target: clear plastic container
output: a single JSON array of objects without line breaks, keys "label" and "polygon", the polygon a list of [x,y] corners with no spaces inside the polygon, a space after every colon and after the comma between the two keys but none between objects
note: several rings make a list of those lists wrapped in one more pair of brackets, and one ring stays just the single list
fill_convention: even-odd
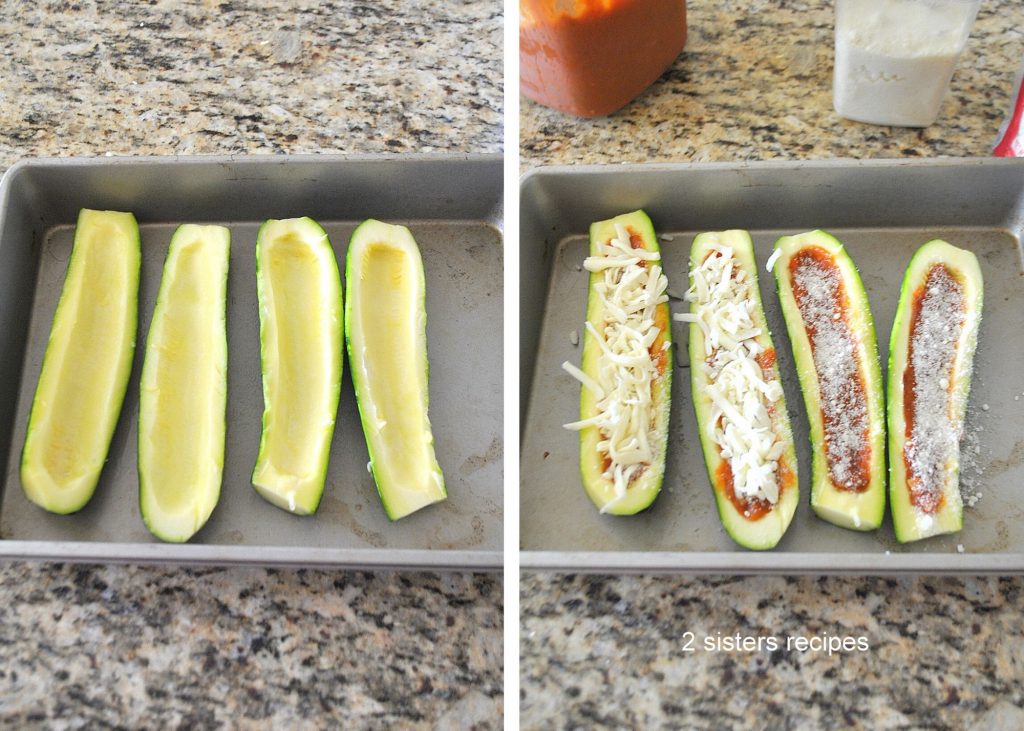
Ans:
[{"label": "clear plastic container", "polygon": [[968,37],[980,4],[980,0],[836,0],[835,57],[833,99],[836,113],[851,120],[876,124],[925,128],[936,120],[956,64]]},{"label": "clear plastic container", "polygon": [[685,0],[520,0],[520,90],[523,95],[542,104],[582,117],[606,115],[624,106],[658,78],[684,48],[687,32]]}]

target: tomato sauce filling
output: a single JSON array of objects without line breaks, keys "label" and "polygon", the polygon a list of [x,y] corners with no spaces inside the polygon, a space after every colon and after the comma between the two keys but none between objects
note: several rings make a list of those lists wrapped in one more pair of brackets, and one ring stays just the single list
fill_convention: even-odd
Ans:
[{"label": "tomato sauce filling", "polygon": [[911,504],[925,513],[936,513],[945,505],[945,496],[941,486],[945,476],[944,466],[951,449],[958,449],[958,435],[949,415],[954,376],[957,340],[964,324],[965,304],[962,285],[945,265],[935,264],[929,270],[922,285],[913,294],[907,358],[903,373],[905,438],[903,456]]},{"label": "tomato sauce filling", "polygon": [[[757,521],[772,511],[775,506],[767,500],[755,497],[741,497],[736,494],[731,467],[727,460],[721,459],[715,471],[715,481],[737,511],[748,520]],[[784,456],[779,458],[777,465],[777,474],[779,490],[778,502],[781,502],[784,491],[791,487],[794,481],[794,475]]]},{"label": "tomato sauce filling", "polygon": [[861,492],[867,489],[871,480],[871,449],[867,393],[862,364],[857,356],[857,343],[849,323],[849,301],[841,273],[833,255],[821,247],[812,246],[802,249],[791,258],[789,266],[794,298],[801,315],[811,348],[817,378],[824,435],[824,451],[831,481],[837,489],[852,492]]},{"label": "tomato sauce filling", "polygon": [[[667,308],[659,306],[656,310],[654,315],[655,323],[660,332],[658,336],[648,349],[658,374],[663,375],[668,365],[668,350],[663,348],[668,327]],[[626,231],[629,236],[631,248],[636,249],[646,249],[645,243],[641,234],[627,226]],[[644,259],[636,264],[641,268],[645,267],[647,263]]]},{"label": "tomato sauce filling", "polygon": [[[738,512],[750,521],[757,521],[772,511],[775,504],[763,498],[736,495],[734,477],[729,461],[723,458],[719,452],[720,461],[715,471],[715,483]],[[775,380],[774,367],[776,360],[776,352],[774,348],[767,348],[754,358],[761,368],[766,381]],[[780,457],[777,462],[778,501],[782,499],[783,491],[793,483],[793,474],[786,464],[785,457]],[[702,261],[724,256],[721,251],[713,250],[707,253]],[[774,425],[775,408],[773,404],[767,404],[767,410]],[[729,279],[736,279],[740,271],[740,267],[733,267]],[[707,359],[709,366],[714,361],[715,355],[711,354]]]},{"label": "tomato sauce filling", "polygon": [[[752,497],[741,497],[736,494],[732,471],[728,461],[720,457],[721,461],[716,469],[716,482],[737,511],[749,520],[754,521],[761,519],[773,509],[774,505],[766,499]],[[765,380],[773,380],[776,360],[776,352],[774,348],[767,348],[754,358],[763,370]],[[784,455],[777,461],[777,476],[780,502],[784,491],[793,484],[793,473],[789,468]],[[767,410],[774,423],[775,408],[774,404],[768,404]]]}]

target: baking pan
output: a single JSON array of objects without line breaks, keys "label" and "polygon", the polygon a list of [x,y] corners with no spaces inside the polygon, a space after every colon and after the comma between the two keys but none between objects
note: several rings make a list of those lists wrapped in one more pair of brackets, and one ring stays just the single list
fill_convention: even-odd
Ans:
[{"label": "baking pan", "polygon": [[[521,184],[521,565],[525,568],[603,571],[882,573],[915,572],[1017,572],[1024,569],[1024,269],[1020,242],[1024,228],[1024,160],[949,159],[924,161],[853,161],[547,168],[526,175]],[[579,384],[560,369],[561,361],[580,362],[581,347],[571,344],[571,332],[583,333],[588,274],[581,269],[589,223],[638,208],[646,209],[659,232],[670,294],[681,295],[687,288],[689,247],[696,232],[734,228],[751,229],[758,259],[761,290],[777,349],[798,450],[801,504],[787,534],[774,551],[758,553],[736,547],[721,527],[703,462],[691,399],[685,323],[673,323],[675,368],[669,450],[663,491],[648,512],[632,517],[601,516],[585,496],[578,473],[578,436],[560,425],[578,418]],[[915,248],[932,238],[941,237],[977,253],[985,279],[985,306],[967,420],[963,482],[967,493],[982,495],[974,507],[965,507],[963,532],[903,546],[896,542],[888,519],[878,531],[863,534],[842,529],[816,518],[809,506],[810,455],[806,416],[772,276],[763,268],[776,237],[821,227],[835,233],[845,244],[861,270],[877,328],[883,366],[903,272]],[[672,312],[687,310],[687,304],[675,299]]]},{"label": "baking pan", "polygon": [[[0,186],[0,448],[6,469],[0,504],[0,557],[91,561],[417,568],[497,569],[502,559],[502,161],[500,156],[434,156],[345,156],[63,159],[22,161],[7,172]],[[393,524],[387,520],[366,467],[368,459],[350,380],[345,373],[323,502],[315,517],[294,517],[259,498],[249,482],[260,439],[262,406],[254,241],[263,219],[309,215],[325,225],[342,269],[350,232],[369,216],[410,226],[421,248],[427,282],[430,411],[438,457],[447,481],[449,499]],[[97,492],[85,509],[71,516],[50,515],[24,497],[17,470],[28,414],[80,207],[133,211],[140,223],[143,255],[136,357],[126,399]],[[188,545],[161,544],[148,533],[140,519],[137,499],[136,432],[142,348],[152,314],[168,242],[177,224],[186,222],[224,224],[232,233],[227,316],[229,355],[226,455],[221,499],[209,522]]]}]

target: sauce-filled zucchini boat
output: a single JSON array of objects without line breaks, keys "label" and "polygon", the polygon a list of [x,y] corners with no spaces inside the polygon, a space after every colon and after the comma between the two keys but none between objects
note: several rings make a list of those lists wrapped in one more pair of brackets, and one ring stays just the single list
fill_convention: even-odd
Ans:
[{"label": "sauce-filled zucchini boat", "polygon": [[788,528],[799,501],[795,450],[773,345],[760,298],[752,242],[747,231],[733,230],[699,234],[691,245],[690,286],[686,296],[691,304],[690,314],[675,314],[675,319],[690,322],[689,351],[694,406],[706,465],[723,525],[731,537],[742,546],[757,550],[774,548]]},{"label": "sauce-filled zucchini boat", "polygon": [[652,223],[642,210],[592,224],[590,231],[590,254],[583,264],[590,274],[586,329],[581,370],[566,361],[562,367],[581,381],[580,420],[564,426],[579,431],[581,476],[587,494],[603,514],[630,515],[649,507],[660,491],[664,473],[670,409],[671,379],[671,338],[666,278],[662,269],[660,251]]},{"label": "sauce-filled zucchini boat", "polygon": [[959,445],[967,403],[983,300],[983,279],[975,254],[935,239],[923,245],[913,256],[905,275],[891,336],[888,375],[888,418],[891,508],[896,538],[903,543],[962,529],[962,501],[959,489]]},{"label": "sauce-filled zucchini boat", "polygon": [[778,239],[769,267],[774,273],[808,416],[812,454],[811,506],[820,517],[837,525],[856,530],[878,529],[884,516],[886,480],[885,455],[885,416],[881,372],[875,330],[867,296],[855,265],[841,243],[830,234],[819,230]]}]

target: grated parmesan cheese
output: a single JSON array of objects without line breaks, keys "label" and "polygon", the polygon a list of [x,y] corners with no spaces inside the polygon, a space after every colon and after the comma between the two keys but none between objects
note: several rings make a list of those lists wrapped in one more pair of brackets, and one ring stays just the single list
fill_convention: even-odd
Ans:
[{"label": "grated parmesan cheese", "polygon": [[811,346],[823,425],[824,449],[830,478],[835,487],[859,491],[866,488],[870,481],[870,425],[867,407],[867,395],[863,383],[857,341],[849,325],[842,316],[842,308],[847,296],[839,268],[832,261],[820,262],[811,251],[806,249],[793,256],[792,273],[794,296]]},{"label": "grated parmesan cheese", "polygon": [[697,324],[703,332],[708,380],[705,390],[712,402],[711,422],[714,426],[713,438],[731,469],[734,493],[739,497],[764,500],[774,505],[779,498],[778,463],[786,447],[772,419],[772,407],[783,395],[781,384],[776,379],[768,380],[756,357],[765,350],[757,340],[763,331],[754,321],[753,312],[757,305],[752,289],[755,284],[752,277],[738,262],[731,247],[712,242],[712,252],[697,266],[690,262],[691,285],[686,298],[694,304],[693,312],[674,315],[674,319]]},{"label": "grated parmesan cheese", "polygon": [[609,464],[602,476],[612,482],[615,497],[601,509],[605,512],[626,496],[628,487],[655,459],[657,407],[652,398],[652,388],[661,375],[650,349],[661,332],[654,320],[657,306],[668,301],[667,280],[659,264],[661,253],[632,247],[630,234],[622,224],[615,224],[615,234],[598,253],[587,258],[583,266],[588,271],[601,273],[603,278],[594,285],[594,291],[600,300],[604,323],[585,322],[585,327],[601,348],[594,378],[566,362],[562,366],[596,396],[596,415],[564,426],[568,429],[578,430],[594,426],[599,427],[598,458]]},{"label": "grated parmesan cheese", "polygon": [[[930,512],[935,509],[949,482],[956,480],[960,456],[959,443],[962,427],[955,419],[956,409],[951,384],[956,382],[955,372],[958,345],[965,327],[963,288],[942,265],[936,265],[928,272],[917,322],[911,325],[908,361],[914,372],[912,426],[903,453],[910,469],[911,489],[919,506]],[[954,491],[948,496],[954,500],[960,499],[959,492]]]}]

